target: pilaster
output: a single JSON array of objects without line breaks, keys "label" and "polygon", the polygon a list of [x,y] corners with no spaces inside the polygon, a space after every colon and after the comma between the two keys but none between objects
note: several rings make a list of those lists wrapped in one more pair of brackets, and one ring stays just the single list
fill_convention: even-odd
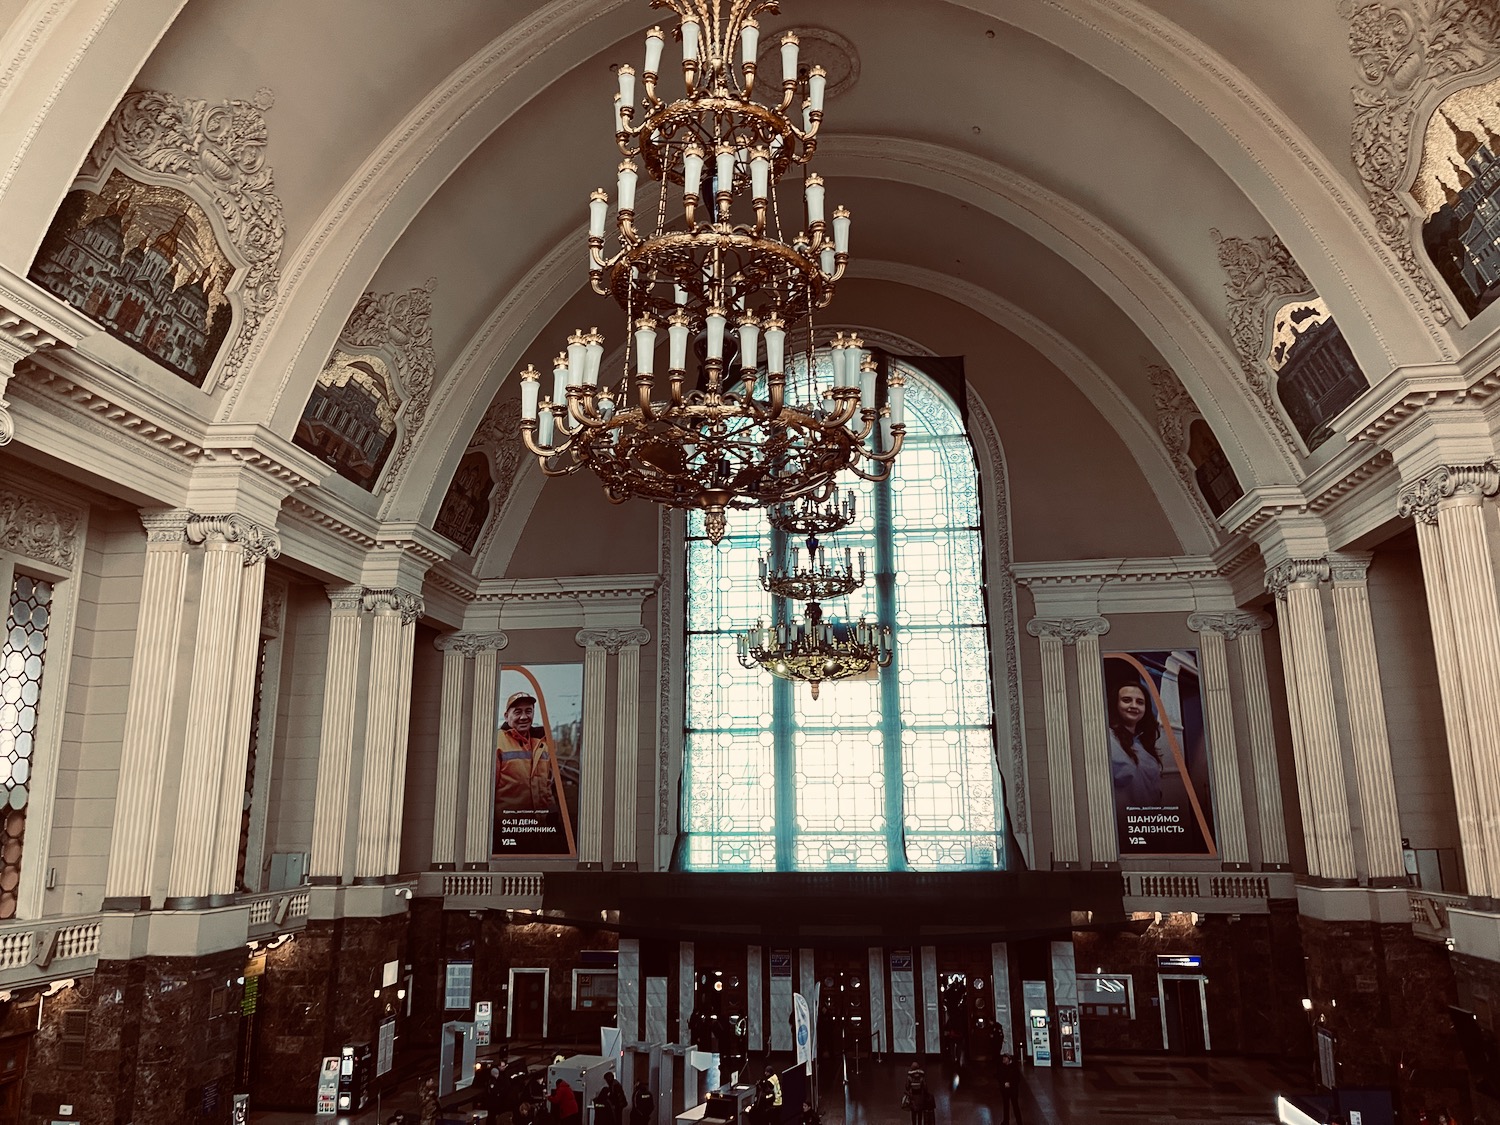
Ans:
[{"label": "pilaster", "polygon": [[1282,640],[1287,692],[1310,875],[1334,881],[1354,881],[1356,877],[1349,813],[1320,586],[1331,574],[1325,558],[1296,558],[1283,560],[1268,571],[1266,584],[1282,606]]},{"label": "pilaster", "polygon": [[363,587],[356,585],[328,588],[331,606],[310,866],[312,883],[337,884],[344,879],[350,793],[357,709]]},{"label": "pilaster", "polygon": [[1246,713],[1257,806],[1262,866],[1267,869],[1285,869],[1291,865],[1273,722],[1263,632],[1272,622],[1264,614],[1244,614],[1246,628],[1237,635],[1240,681]]},{"label": "pilaster", "polygon": [[584,718],[578,826],[578,859],[580,866],[602,866],[603,805],[608,655],[619,653],[625,646],[637,646],[650,636],[643,628],[589,628],[577,631],[574,639],[585,651],[583,706]]},{"label": "pilaster", "polygon": [[1081,632],[1074,643],[1087,801],[1089,813],[1091,858],[1093,867],[1117,866],[1119,858],[1119,829],[1116,823],[1108,740],[1108,704],[1105,694],[1099,637],[1110,629],[1106,618],[1096,617],[1079,621]]},{"label": "pilaster", "polygon": [[1391,755],[1367,583],[1369,555],[1345,552],[1330,556],[1332,593],[1364,841],[1367,878],[1372,885],[1406,886],[1406,880]]},{"label": "pilaster", "polygon": [[1415,518],[1433,633],[1468,891],[1487,899],[1500,898],[1500,603],[1496,591],[1495,512],[1488,501],[1500,491],[1500,466],[1490,461],[1475,465],[1439,465],[1403,488],[1398,500],[1398,515]]},{"label": "pilaster", "polygon": [[187,542],[203,548],[193,665],[190,682],[174,838],[165,905],[169,909],[191,909],[228,904],[234,892],[241,820],[266,559],[279,556],[280,546],[276,533],[237,514],[189,517],[185,530]]},{"label": "pilaster", "polygon": [[404,785],[415,624],[422,611],[421,596],[401,589],[367,590],[363,598],[364,609],[372,615],[368,692],[355,871],[356,882],[379,882],[399,869],[399,843]]},{"label": "pilaster", "polygon": [[638,767],[640,720],[640,647],[650,641],[649,631],[642,629],[626,630],[617,656],[617,672],[614,794],[615,800],[612,861],[615,867],[635,868],[637,864]]},{"label": "pilaster", "polygon": [[[473,633],[464,632],[445,635],[436,642],[445,655],[443,739],[449,738],[449,667],[456,665],[458,710],[453,717],[452,742],[440,742],[440,754],[452,753],[451,788],[443,783],[446,758],[440,761],[440,783],[436,799],[435,824],[447,817],[447,865],[454,862],[456,811],[460,798],[460,763],[467,734],[468,759],[465,828],[461,862],[466,869],[485,869],[492,851],[492,824],[495,786],[496,690],[498,679],[498,652],[509,643],[504,632]],[[472,664],[467,732],[465,728],[463,710],[465,668]],[[435,826],[434,861],[438,857]]]},{"label": "pilaster", "polygon": [[182,509],[154,509],[141,512],[147,540],[131,679],[121,751],[119,779],[104,901],[105,909],[148,909],[151,904],[155,871],[156,842],[177,673],[177,659],[187,575],[186,526],[191,513]]},{"label": "pilaster", "polygon": [[433,832],[430,861],[434,870],[454,870],[457,839],[457,811],[459,796],[459,776],[464,737],[464,710],[466,682],[466,654],[453,644],[454,635],[448,634],[437,638],[436,646],[443,654],[443,671],[438,740],[438,762],[434,801]]},{"label": "pilaster", "polygon": [[1052,861],[1054,867],[1073,867],[1079,863],[1079,852],[1064,650],[1097,626],[1090,623],[1103,619],[1033,618],[1027,625],[1027,632],[1038,639],[1041,654],[1052,835]]},{"label": "pilaster", "polygon": [[[1198,634],[1206,719],[1209,739],[1217,834],[1221,861],[1229,868],[1248,868],[1250,862],[1244,803],[1239,774],[1239,755],[1234,720],[1233,693],[1228,664],[1227,643],[1244,632],[1260,630],[1258,615],[1234,613],[1194,613],[1187,618],[1187,627]],[[1257,706],[1247,695],[1245,702],[1247,707]]]}]

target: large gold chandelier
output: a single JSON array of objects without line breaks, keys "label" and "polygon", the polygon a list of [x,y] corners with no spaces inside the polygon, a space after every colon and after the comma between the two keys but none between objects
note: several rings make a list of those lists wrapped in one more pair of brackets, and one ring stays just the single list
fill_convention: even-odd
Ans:
[{"label": "large gold chandelier", "polygon": [[[541,373],[529,365],[521,374],[521,437],[549,476],[593,468],[613,503],[633,498],[704,512],[706,533],[716,543],[725,532],[725,509],[764,507],[804,497],[826,498],[844,469],[870,480],[884,479],[904,436],[904,389],[899,373],[879,387],[877,368],[857,337],[838,335],[831,350],[831,372],[821,373],[813,355],[812,314],[827,305],[847,265],[851,215],[841,207],[826,215],[824,181],[807,173],[789,215],[780,189],[788,172],[812,159],[823,116],[827,77],[819,66],[799,72],[797,36],[788,32],[780,42],[781,80],[766,101],[757,101],[758,13],[779,11],[775,0],[652,0],[680,15],[682,94],[668,102],[657,91],[666,38],[659,26],[649,30],[639,88],[634,68],[621,65],[613,115],[616,138],[625,159],[619,164],[613,239],[605,237],[610,198],[599,189],[589,199],[588,270],[593,290],[614,297],[627,314],[624,360],[617,380],[601,375],[605,338],[596,330],[575,332],[554,362],[551,396],[541,396]],[[661,187],[647,214],[637,214],[637,185],[642,168]],[[806,355],[788,356],[789,333],[799,328]],[[658,344],[667,342],[665,387],[658,378]],[[790,116],[800,97],[800,123]]]}]

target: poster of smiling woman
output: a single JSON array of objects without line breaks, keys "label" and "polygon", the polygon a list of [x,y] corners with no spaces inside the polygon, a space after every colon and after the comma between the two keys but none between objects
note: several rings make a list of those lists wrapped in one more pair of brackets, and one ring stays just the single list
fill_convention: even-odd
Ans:
[{"label": "poster of smiling woman", "polygon": [[493,839],[493,853],[497,856],[575,856],[582,710],[583,664],[557,665],[506,665],[501,668],[497,696]]},{"label": "poster of smiling woman", "polygon": [[1106,653],[1103,658],[1111,774],[1121,855],[1216,855],[1208,763],[1197,651],[1192,649]]}]

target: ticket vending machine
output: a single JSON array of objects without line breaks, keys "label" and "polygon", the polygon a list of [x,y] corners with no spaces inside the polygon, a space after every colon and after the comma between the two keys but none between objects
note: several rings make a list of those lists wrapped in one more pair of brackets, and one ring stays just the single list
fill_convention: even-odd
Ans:
[{"label": "ticket vending machine", "polygon": [[1063,1066],[1076,1066],[1081,1065],[1079,1014],[1076,1006],[1060,1006],[1057,1011],[1059,1052]]},{"label": "ticket vending machine", "polygon": [[340,1052],[337,1104],[340,1113],[361,1111],[368,1103],[369,1084],[373,1068],[372,1050],[369,1043],[357,1043],[343,1046]]},{"label": "ticket vending machine", "polygon": [[1023,1005],[1026,1020],[1028,1049],[1034,1065],[1051,1067],[1052,1062],[1050,1017],[1047,1002],[1047,990],[1046,981],[1022,981]]}]

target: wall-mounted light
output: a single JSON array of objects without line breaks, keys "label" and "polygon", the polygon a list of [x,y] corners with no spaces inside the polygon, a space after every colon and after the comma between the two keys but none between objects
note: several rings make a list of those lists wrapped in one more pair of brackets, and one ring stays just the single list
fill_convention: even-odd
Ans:
[{"label": "wall-mounted light", "polygon": [[1304,1011],[1311,1011],[1313,1007],[1313,1001],[1309,998],[1305,997],[1301,999],[1301,1004]]}]

